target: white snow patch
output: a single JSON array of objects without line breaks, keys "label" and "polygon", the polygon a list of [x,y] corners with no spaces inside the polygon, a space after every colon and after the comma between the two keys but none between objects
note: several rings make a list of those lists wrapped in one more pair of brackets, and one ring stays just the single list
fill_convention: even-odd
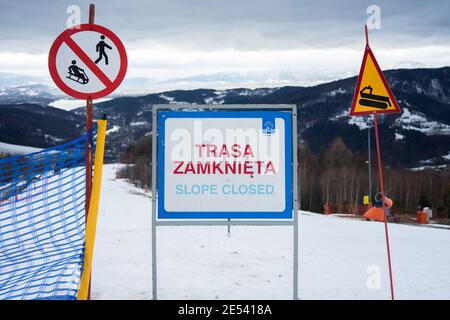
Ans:
[{"label": "white snow patch", "polygon": [[416,171],[431,170],[444,169],[448,166],[445,164],[441,165],[427,165],[411,168],[408,170],[412,171]]},{"label": "white snow patch", "polygon": [[434,158],[430,159],[422,160],[419,162],[422,164],[431,164],[435,162],[437,160]]},{"label": "white snow patch", "polygon": [[121,128],[120,126],[116,125],[115,124],[112,128],[107,130],[106,133],[107,135],[111,133],[118,132]]},{"label": "white snow patch", "polygon": [[204,99],[205,104],[222,104],[225,102],[223,98],[226,96],[227,92],[224,90],[216,90],[218,91],[214,91],[215,97],[209,97]]},{"label": "white snow patch", "polygon": [[247,89],[241,90],[238,94],[241,96],[265,96],[271,94],[276,91],[280,89],[278,88],[263,88],[259,89]]},{"label": "white snow patch", "polygon": [[355,125],[361,130],[365,130],[371,127],[371,118],[369,117],[361,116],[358,116],[354,117],[350,117],[349,121],[347,122],[351,125]]},{"label": "white snow patch", "polygon": [[345,110],[339,114],[338,114],[333,117],[329,119],[332,121],[336,121],[342,118],[348,118],[348,123],[351,125],[356,125],[360,130],[364,130],[370,127],[371,127],[371,119],[372,118],[363,116],[351,117],[349,115],[349,110]]},{"label": "white snow patch", "polygon": [[53,135],[45,134],[44,136],[47,141],[49,140],[54,143],[59,143],[63,141],[64,141],[64,139],[52,136]]},{"label": "white snow patch", "polygon": [[419,131],[425,134],[430,135],[439,134],[450,135],[450,126],[436,121],[428,121],[424,115],[417,112],[413,113],[407,108],[403,108],[403,111],[400,117],[396,119],[394,125],[402,127],[405,130],[412,130]]},{"label": "white snow patch", "polygon": [[215,94],[217,99],[220,99],[226,96],[227,91],[225,90],[218,90],[213,93]]},{"label": "white snow patch", "polygon": [[[48,105],[50,106],[68,111],[79,108],[85,106],[86,106],[86,102],[78,99],[60,99],[52,102]],[[102,98],[94,100],[94,103],[98,103],[105,102],[111,100],[111,98]]]},{"label": "white snow patch", "polygon": [[132,122],[131,121],[130,126],[134,127],[141,126],[145,126],[150,124],[146,121],[140,121],[138,122]]},{"label": "white snow patch", "polygon": [[225,101],[222,99],[220,100],[216,100],[216,98],[210,97],[209,98],[205,98],[204,100],[206,104],[223,104]]},{"label": "white snow patch", "polygon": [[396,132],[395,135],[395,140],[402,140],[406,137],[405,136],[401,134]]},{"label": "white snow patch", "polygon": [[39,148],[26,146],[11,144],[0,142],[0,152],[8,153],[13,155],[17,155],[33,153],[41,151],[43,149]]},{"label": "white snow patch", "polygon": [[175,103],[176,103],[175,99],[174,97],[170,97],[166,95],[162,94],[161,94],[157,97],[164,99],[170,103],[170,104]]},{"label": "white snow patch", "polygon": [[31,89],[27,91],[26,90],[26,95],[31,96],[35,96],[39,95],[39,92],[35,90]]},{"label": "white snow patch", "polygon": [[338,89],[334,90],[331,91],[326,93],[327,96],[329,96],[333,97],[339,94],[344,94],[348,92],[345,89],[339,88]]},{"label": "white snow patch", "polygon": [[444,158],[446,160],[450,160],[450,152],[446,155],[442,156],[442,158]]},{"label": "white snow patch", "polygon": [[349,114],[348,110],[344,110],[344,111],[338,114],[331,118],[329,119],[332,120],[337,120],[342,118],[350,116],[349,115]]}]

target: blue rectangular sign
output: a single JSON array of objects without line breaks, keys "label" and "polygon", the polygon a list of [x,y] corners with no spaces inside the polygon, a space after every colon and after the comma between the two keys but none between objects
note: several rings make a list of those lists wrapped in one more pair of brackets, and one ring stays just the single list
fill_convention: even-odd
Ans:
[{"label": "blue rectangular sign", "polygon": [[159,111],[157,120],[158,136],[158,219],[292,219],[292,171],[292,112],[285,111]]}]

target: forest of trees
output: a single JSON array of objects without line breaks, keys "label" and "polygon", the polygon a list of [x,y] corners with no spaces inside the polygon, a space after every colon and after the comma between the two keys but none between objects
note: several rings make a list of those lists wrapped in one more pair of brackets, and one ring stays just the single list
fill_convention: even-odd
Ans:
[{"label": "forest of trees", "polygon": [[[318,212],[322,212],[324,204],[328,203],[336,207],[335,211],[353,213],[357,205],[362,205],[363,196],[368,195],[369,185],[367,154],[351,152],[339,137],[331,143],[328,149],[324,150],[318,154],[313,154],[307,146],[301,145],[299,150],[300,194],[300,201],[302,209]],[[428,206],[432,207],[437,216],[444,218],[450,216],[450,171],[442,172],[431,170],[414,171],[384,167],[383,172],[385,183],[385,191],[387,196],[393,199],[394,203],[393,211],[402,214],[415,214],[418,206],[423,207]],[[378,166],[376,161],[372,160],[372,197],[379,191]]]},{"label": "forest of trees", "polygon": [[[324,150],[315,155],[306,145],[300,144],[298,152],[299,190],[299,197],[301,209],[315,212],[323,212],[324,204],[329,204],[333,207],[335,212],[346,213],[362,213],[367,207],[362,206],[363,196],[368,194],[369,185],[367,153],[354,153],[346,147],[342,139],[337,138]],[[415,214],[418,206],[432,206],[435,217],[450,218],[450,170],[442,171],[429,170],[415,171],[383,167],[386,195],[394,200],[393,212],[401,214]],[[128,179],[137,186],[143,188],[150,188],[151,180],[151,136],[142,137],[136,144],[130,146],[121,154],[120,161],[126,165],[118,172],[118,177]],[[378,184],[378,172],[377,161],[372,160],[372,196],[379,191]]]},{"label": "forest of trees", "polygon": [[142,137],[134,144],[127,147],[120,155],[120,163],[127,164],[117,172],[117,178],[123,178],[127,179],[136,186],[145,189],[150,188],[151,182],[151,154],[152,144],[151,135]]},{"label": "forest of trees", "polygon": [[5,152],[0,152],[0,159],[7,158],[13,156],[12,154]]}]

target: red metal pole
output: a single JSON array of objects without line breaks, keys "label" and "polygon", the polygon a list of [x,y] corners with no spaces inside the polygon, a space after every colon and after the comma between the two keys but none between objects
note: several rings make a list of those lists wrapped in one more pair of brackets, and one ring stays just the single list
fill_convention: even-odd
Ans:
[{"label": "red metal pole", "polygon": [[95,4],[90,4],[89,9],[89,24],[94,24],[95,8]]},{"label": "red metal pole", "polygon": [[391,299],[394,300],[394,292],[393,279],[391,262],[389,241],[388,228],[386,215],[385,196],[384,188],[384,184],[381,159],[380,150],[379,135],[377,123],[377,115],[374,111],[374,123],[375,131],[376,143],[378,162],[378,167],[381,193],[382,195],[382,207],[384,214],[384,219],[385,231],[387,251],[390,282],[391,295]]},{"label": "red metal pole", "polygon": [[[92,184],[92,149],[91,140],[88,135],[86,143],[86,187],[85,210],[85,215],[87,220],[90,199]],[[91,98],[88,98],[86,104],[86,131],[88,132],[92,129],[93,125],[93,102]],[[95,8],[95,4],[90,4],[89,9],[89,24],[93,24],[94,22]]]},{"label": "red metal pole", "polygon": [[[88,134],[86,142],[86,183],[85,206],[85,217],[87,221],[89,207],[91,190],[92,188],[92,151],[91,138]],[[92,129],[93,125],[93,104],[92,99],[88,98],[86,104],[86,131],[87,133]]]},{"label": "red metal pole", "polygon": [[368,30],[367,25],[365,25],[365,31],[366,45],[367,46],[369,45]]},{"label": "red metal pole", "polygon": [[[85,221],[87,221],[89,207],[92,188],[92,162],[93,156],[91,138],[88,134],[87,138],[86,149],[86,184],[85,207]],[[88,98],[86,102],[86,131],[89,132],[93,127],[93,102],[91,98]],[[95,4],[90,4],[89,9],[89,24],[94,24],[95,8]],[[91,280],[90,278],[88,297],[88,300],[90,300]]]}]

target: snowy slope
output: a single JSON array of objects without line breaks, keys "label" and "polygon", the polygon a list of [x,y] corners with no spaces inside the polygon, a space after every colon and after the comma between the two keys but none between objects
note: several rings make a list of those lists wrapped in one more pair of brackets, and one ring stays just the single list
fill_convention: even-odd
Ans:
[{"label": "snowy slope", "polygon": [[[158,227],[158,274],[160,299],[292,299],[292,230],[288,227],[232,227],[229,239],[225,227]],[[361,221],[340,217],[325,216],[301,211],[300,216],[300,252],[299,295],[301,299],[390,299],[384,230],[383,223]],[[106,165],[104,171],[99,221],[97,233],[92,284],[92,299],[151,299],[151,199],[147,194],[114,177],[114,165]],[[397,299],[450,299],[450,230],[406,225],[389,224],[396,295]],[[369,270],[374,266],[381,271],[381,289],[368,289]]]},{"label": "snowy slope", "polygon": [[115,180],[114,170],[115,166],[109,164],[104,167],[94,256],[93,263],[92,286],[92,299],[151,299],[151,251],[150,216],[151,212],[150,199],[145,197],[139,190],[132,187],[122,180]]},{"label": "snowy slope", "polygon": [[3,162],[2,169],[2,174],[6,172],[6,176],[0,180],[0,299],[36,299],[75,298],[78,289],[83,261],[82,255],[84,246],[84,200],[84,183],[85,167],[60,168],[60,164],[52,167],[57,170],[31,170],[32,166],[14,167],[24,173],[19,177],[13,176],[12,180],[5,178],[9,174]]}]

